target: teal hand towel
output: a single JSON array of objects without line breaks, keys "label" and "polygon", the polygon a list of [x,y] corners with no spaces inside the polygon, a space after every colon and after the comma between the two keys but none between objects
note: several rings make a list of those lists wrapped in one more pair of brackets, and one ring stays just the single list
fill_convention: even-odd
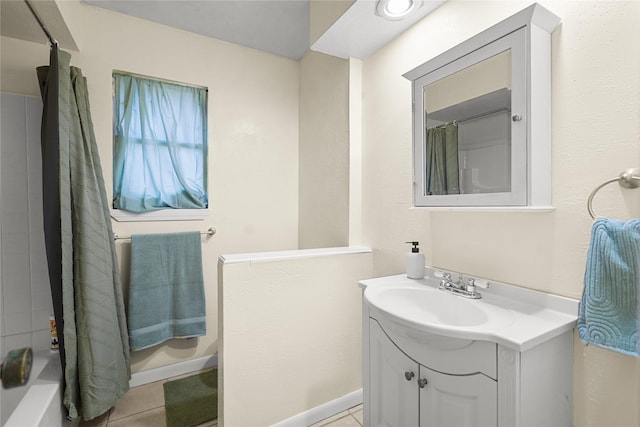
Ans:
[{"label": "teal hand towel", "polygon": [[199,231],[179,233],[139,235],[132,235],[130,283],[128,306],[128,319],[130,346],[132,350],[139,350],[159,344],[172,338],[186,338],[206,335],[205,300],[200,235]]},{"label": "teal hand towel", "polygon": [[622,221],[601,218],[595,221],[592,230],[590,246],[588,251],[584,283],[584,289],[579,310],[578,327],[580,337],[583,342],[640,358],[639,338],[640,320],[639,312],[640,264],[640,219]]}]

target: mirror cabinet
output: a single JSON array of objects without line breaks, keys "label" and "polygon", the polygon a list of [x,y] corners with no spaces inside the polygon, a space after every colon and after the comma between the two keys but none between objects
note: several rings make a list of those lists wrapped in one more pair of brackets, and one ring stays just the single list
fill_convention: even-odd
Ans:
[{"label": "mirror cabinet", "polygon": [[429,207],[551,207],[551,34],[560,22],[559,18],[538,4],[529,7],[408,72],[403,76],[412,81],[413,109],[414,205]]}]

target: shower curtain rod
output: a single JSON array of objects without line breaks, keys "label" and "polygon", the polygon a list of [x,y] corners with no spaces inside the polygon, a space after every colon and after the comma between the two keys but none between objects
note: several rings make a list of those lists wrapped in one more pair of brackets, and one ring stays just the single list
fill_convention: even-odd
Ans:
[{"label": "shower curtain rod", "polygon": [[[206,232],[202,232],[199,234],[203,235],[212,236],[217,233],[215,227],[210,227]],[[130,240],[132,236],[119,236],[118,234],[114,233],[113,232],[113,236],[114,240]]]},{"label": "shower curtain rod", "polygon": [[51,35],[31,4],[29,0],[24,0],[25,3],[43,31],[48,39],[51,45],[51,47],[57,46],[58,44],[56,40]]},{"label": "shower curtain rod", "polygon": [[452,124],[458,124],[464,122],[481,118],[496,114],[505,111],[510,113],[510,108],[506,107],[502,107],[497,109],[486,112],[481,113],[464,118],[459,120],[454,120],[434,127],[441,127],[446,126]]}]

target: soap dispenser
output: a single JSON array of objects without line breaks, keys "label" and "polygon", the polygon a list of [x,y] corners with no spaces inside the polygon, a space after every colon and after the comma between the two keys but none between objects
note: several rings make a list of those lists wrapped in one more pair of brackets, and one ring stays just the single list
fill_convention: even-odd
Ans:
[{"label": "soap dispenser", "polygon": [[407,259],[406,266],[407,277],[413,279],[423,279],[425,272],[425,256],[419,252],[419,242],[415,241],[410,242],[405,242],[412,245],[411,253],[410,251],[407,255]]}]

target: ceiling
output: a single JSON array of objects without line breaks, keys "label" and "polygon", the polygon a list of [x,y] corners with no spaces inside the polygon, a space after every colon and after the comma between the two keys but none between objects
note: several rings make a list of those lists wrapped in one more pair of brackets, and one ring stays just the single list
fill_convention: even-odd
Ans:
[{"label": "ceiling", "polygon": [[309,0],[217,0],[211,1],[193,0],[168,1],[164,0],[83,0],[85,3],[210,37],[234,43],[294,59],[300,59],[309,48]]},{"label": "ceiling", "polygon": [[[339,57],[363,59],[396,37],[443,3],[446,0],[424,0],[420,2],[420,7],[406,19],[399,21],[388,21],[375,14],[376,0],[356,0],[314,44],[310,47],[310,0],[80,0],[87,4],[173,27],[297,60],[311,49]],[[2,17],[0,29],[3,36],[47,44],[47,39],[26,6],[24,0],[0,0],[0,10]],[[62,48],[77,50],[75,43],[58,9],[55,0],[29,0],[53,36]]]},{"label": "ceiling", "polygon": [[[23,0],[0,0],[0,35],[8,37],[47,45],[48,41],[47,38]],[[62,48],[78,51],[78,48],[55,2],[51,1],[36,0],[30,2],[41,20],[45,22],[45,26]]]}]

